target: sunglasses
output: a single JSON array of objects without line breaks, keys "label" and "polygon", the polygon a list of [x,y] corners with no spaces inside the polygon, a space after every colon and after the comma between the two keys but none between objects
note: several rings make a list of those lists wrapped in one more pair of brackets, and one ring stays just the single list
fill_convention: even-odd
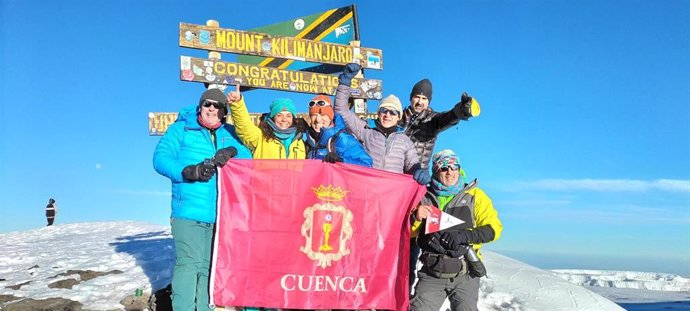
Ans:
[{"label": "sunglasses", "polygon": [[216,101],[209,100],[205,100],[202,104],[203,107],[208,108],[212,106],[213,106],[217,109],[221,109],[223,106],[224,105]]},{"label": "sunglasses", "polygon": [[380,108],[378,112],[379,114],[383,114],[384,115],[388,113],[389,114],[393,116],[397,116],[399,115],[399,111],[393,109],[381,108]]},{"label": "sunglasses", "polygon": [[317,100],[319,101],[310,101],[309,103],[309,107],[312,107],[316,105],[323,107],[324,106],[330,106],[330,103],[322,100]]},{"label": "sunglasses", "polygon": [[459,168],[458,168],[454,166],[445,166],[447,167],[442,167],[438,170],[441,172],[448,172],[449,170],[452,171],[458,171]]}]

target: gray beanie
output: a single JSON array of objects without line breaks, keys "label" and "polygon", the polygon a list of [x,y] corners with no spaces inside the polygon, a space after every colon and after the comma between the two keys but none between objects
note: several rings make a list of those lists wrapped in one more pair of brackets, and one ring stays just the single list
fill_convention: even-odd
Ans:
[{"label": "gray beanie", "polygon": [[222,111],[222,117],[219,113],[219,119],[225,117],[229,111],[227,106],[228,104],[227,99],[223,91],[213,88],[215,89],[209,89],[204,92],[201,96],[198,107],[199,112],[204,101],[209,100],[216,101],[223,104],[223,109],[219,109],[219,111]]}]

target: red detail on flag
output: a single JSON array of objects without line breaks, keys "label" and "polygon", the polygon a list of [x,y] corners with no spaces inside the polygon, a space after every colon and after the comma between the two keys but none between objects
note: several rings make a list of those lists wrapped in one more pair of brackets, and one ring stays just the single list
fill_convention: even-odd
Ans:
[{"label": "red detail on flag", "polygon": [[441,226],[442,211],[439,209],[433,206],[431,206],[429,215],[427,217],[426,225],[425,229],[425,233],[428,234],[441,230],[440,226]]},{"label": "red detail on flag", "polygon": [[[409,227],[409,212],[427,191],[409,176],[346,164],[327,164],[313,160],[230,160],[219,172],[219,205],[212,273],[212,303],[219,306],[243,306],[304,309],[373,309],[408,310]],[[312,189],[320,186],[338,188],[348,192],[340,199],[318,198]]]}]

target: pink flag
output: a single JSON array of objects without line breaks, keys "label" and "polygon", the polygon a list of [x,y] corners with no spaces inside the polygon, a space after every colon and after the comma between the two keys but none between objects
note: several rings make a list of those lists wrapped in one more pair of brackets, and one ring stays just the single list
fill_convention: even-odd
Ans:
[{"label": "pink flag", "polygon": [[409,212],[427,191],[409,176],[347,164],[329,164],[313,160],[231,160],[219,171],[219,209],[211,277],[211,300],[213,305],[308,309],[374,309],[407,310],[408,299],[409,233]]}]

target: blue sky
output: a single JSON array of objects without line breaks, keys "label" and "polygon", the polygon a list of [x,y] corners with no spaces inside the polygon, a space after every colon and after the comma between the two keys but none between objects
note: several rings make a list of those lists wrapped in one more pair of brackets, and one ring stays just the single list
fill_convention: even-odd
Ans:
[{"label": "blue sky", "polygon": [[[405,103],[413,83],[423,78],[432,79],[434,90],[431,106],[437,110],[449,110],[465,90],[482,103],[482,115],[442,133],[436,147],[455,149],[470,177],[476,177],[493,200],[505,225],[504,236],[490,248],[544,268],[587,268],[673,272],[690,276],[690,29],[690,3],[686,1],[605,1],[445,1],[427,2],[397,1],[395,5],[381,1],[356,2],[362,46],[383,49],[384,71],[367,71],[368,77],[384,80],[384,94],[397,94]],[[58,223],[132,219],[165,225],[169,214],[169,181],[152,170],[151,157],[159,138],[147,135],[147,112],[176,110],[197,102],[203,85],[179,81],[179,55],[204,57],[206,52],[178,47],[178,22],[204,24],[207,19],[217,19],[224,28],[248,29],[351,4],[343,1],[239,1],[70,1],[0,0],[0,171],[0,233],[44,226],[43,210],[50,196],[58,200]],[[310,95],[258,90],[244,94],[251,111],[264,111],[273,97],[289,97],[306,104]],[[223,53],[223,59],[232,61],[235,56]]]}]

